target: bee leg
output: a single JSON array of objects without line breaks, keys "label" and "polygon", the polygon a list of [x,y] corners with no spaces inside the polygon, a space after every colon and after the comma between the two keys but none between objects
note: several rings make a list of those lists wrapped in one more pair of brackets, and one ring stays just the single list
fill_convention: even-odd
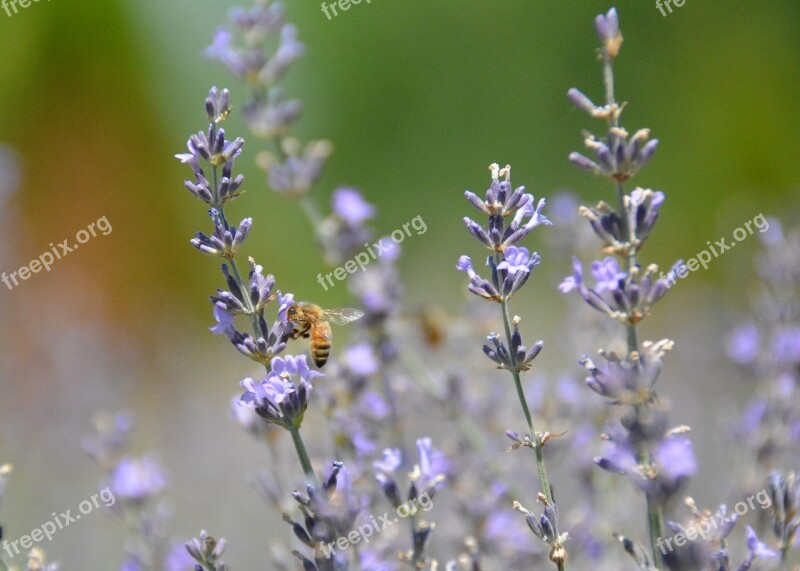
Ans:
[{"label": "bee leg", "polygon": [[289,337],[292,339],[304,338],[308,338],[310,334],[310,324],[307,323],[302,325],[296,325],[292,332],[290,333]]}]

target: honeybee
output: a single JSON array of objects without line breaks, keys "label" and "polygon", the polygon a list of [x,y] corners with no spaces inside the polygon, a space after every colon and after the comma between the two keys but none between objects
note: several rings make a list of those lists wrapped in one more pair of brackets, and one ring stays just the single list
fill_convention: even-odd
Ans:
[{"label": "honeybee", "polygon": [[321,368],[327,361],[330,352],[332,333],[330,323],[339,324],[345,324],[359,319],[365,315],[362,311],[350,308],[336,309],[323,309],[317,305],[309,303],[297,303],[291,305],[287,311],[287,319],[296,326],[290,335],[291,339],[304,338],[310,338],[310,353],[317,367]]}]

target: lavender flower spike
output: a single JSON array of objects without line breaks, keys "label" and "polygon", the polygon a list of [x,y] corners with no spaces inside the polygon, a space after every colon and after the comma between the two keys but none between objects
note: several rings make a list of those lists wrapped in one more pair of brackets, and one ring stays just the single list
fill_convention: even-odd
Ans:
[{"label": "lavender flower spike", "polygon": [[[621,356],[611,352],[600,352],[608,364],[599,366],[585,356],[580,362],[591,372],[586,384],[595,392],[625,409],[622,417],[610,422],[605,434],[609,444],[606,453],[595,461],[600,468],[628,476],[645,495],[653,566],[660,571],[666,562],[657,546],[663,535],[662,507],[678,492],[697,469],[691,443],[683,434],[689,427],[668,428],[667,402],[657,398],[654,387],[662,366],[663,354],[672,348],[672,341],[639,342],[637,327],[667,293],[670,284],[666,278],[657,278],[658,268],[653,264],[642,267],[636,257],[656,225],[665,193],[637,188],[626,194],[624,185],[648,163],[658,146],[658,140],[649,140],[650,129],[640,129],[631,134],[619,124],[623,108],[615,101],[613,64],[618,56],[623,39],[616,10],[612,8],[609,12],[596,16],[594,24],[601,44],[600,51],[606,95],[605,107],[599,107],[577,89],[569,89],[568,96],[571,102],[594,117],[607,121],[607,134],[601,137],[584,132],[584,143],[592,158],[579,153],[570,154],[569,159],[575,166],[609,179],[616,194],[616,207],[600,200],[594,208],[582,207],[579,211],[603,243],[604,259],[592,261],[590,273],[596,285],[587,284],[580,260],[573,259],[573,275],[566,278],[558,288],[563,292],[577,291],[588,305],[624,326],[627,339],[627,352]],[[624,548],[644,568],[652,568],[645,549],[626,537],[620,536]]]},{"label": "lavender flower spike", "polygon": [[[265,367],[267,376],[256,382],[251,377],[241,382],[245,390],[239,401],[244,406],[250,406],[259,417],[290,432],[297,455],[308,482],[316,484],[317,479],[299,431],[311,392],[310,380],[318,374],[309,370],[304,357],[279,359],[294,326],[286,320],[285,310],[293,294],[273,294],[276,283],[274,276],[263,273],[263,268],[248,257],[249,273],[246,279],[239,268],[237,256],[252,229],[252,218],[245,218],[235,227],[227,221],[225,209],[228,202],[238,197],[244,177],[234,174],[235,159],[241,154],[244,144],[243,138],[228,139],[221,125],[231,112],[229,91],[211,87],[203,107],[209,122],[207,130],[190,136],[187,142],[188,153],[178,154],[177,158],[192,169],[194,180],[185,180],[185,186],[193,195],[211,206],[209,212],[213,226],[213,234],[198,232],[190,242],[198,251],[225,259],[221,267],[226,289],[220,288],[211,299],[216,325],[209,329],[216,334],[224,334],[239,352]],[[294,28],[284,26],[280,51],[270,60],[263,61],[251,52],[244,56],[229,44],[230,37],[222,33],[218,35],[214,52],[247,76],[257,70],[273,81],[283,74],[291,61],[301,50]],[[260,4],[250,12],[236,12],[236,21],[244,28],[265,33],[283,25],[282,8],[270,8],[265,4]],[[269,322],[266,313],[267,308],[274,299],[279,299],[276,319]],[[240,331],[235,320],[240,316],[249,319],[250,331]]]},{"label": "lavender flower spike", "polygon": [[460,256],[456,269],[466,272],[470,279],[467,289],[485,300],[494,301],[500,304],[505,337],[492,332],[483,348],[485,355],[501,369],[507,369],[511,374],[529,434],[516,440],[535,450],[539,483],[541,487],[540,498],[551,512],[541,522],[553,522],[545,525],[540,522],[537,535],[552,546],[551,559],[559,570],[563,570],[568,555],[562,543],[567,538],[556,533],[555,506],[544,460],[543,448],[548,438],[535,430],[522,384],[521,373],[531,370],[533,361],[542,350],[543,344],[540,340],[526,349],[519,327],[521,320],[517,315],[512,319],[508,304],[512,296],[524,287],[532,271],[540,262],[539,255],[518,244],[538,225],[550,225],[550,221],[541,213],[546,201],[542,198],[536,203],[533,196],[524,192],[524,187],[513,188],[510,181],[511,169],[509,165],[501,169],[497,163],[490,164],[491,184],[483,200],[469,190],[464,194],[471,205],[489,218],[485,227],[469,218],[464,219],[469,232],[482,246],[492,251],[486,262],[491,270],[491,282],[476,273],[468,256]]}]

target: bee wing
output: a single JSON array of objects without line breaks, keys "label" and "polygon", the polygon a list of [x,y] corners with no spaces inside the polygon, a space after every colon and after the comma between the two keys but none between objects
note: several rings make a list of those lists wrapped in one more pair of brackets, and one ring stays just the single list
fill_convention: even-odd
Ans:
[{"label": "bee wing", "polygon": [[317,326],[315,330],[317,337],[326,341],[330,343],[332,340],[332,329],[327,322],[323,322]]},{"label": "bee wing", "polygon": [[342,308],[340,309],[331,309],[323,311],[323,319],[330,321],[332,323],[339,325],[346,324],[364,317],[364,312],[360,310],[351,308]]}]

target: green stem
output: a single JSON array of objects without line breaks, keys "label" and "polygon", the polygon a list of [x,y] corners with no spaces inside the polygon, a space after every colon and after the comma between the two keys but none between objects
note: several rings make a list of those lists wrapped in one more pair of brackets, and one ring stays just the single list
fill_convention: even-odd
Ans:
[{"label": "green stem", "polygon": [[[514,381],[519,401],[523,411],[530,434],[531,439],[535,444],[535,450],[538,474],[542,491],[549,503],[553,504],[549,480],[545,466],[541,441],[536,432],[524,392],[519,372],[515,369],[511,370]],[[507,299],[501,302],[507,347],[511,347],[512,336],[511,329],[511,322]]]},{"label": "green stem", "polygon": [[[541,441],[537,435],[524,392],[519,372],[514,367],[511,371],[520,404],[522,408],[530,434],[530,438],[535,444],[535,450],[537,465],[541,488],[548,502],[553,505],[553,500],[544,460]],[[510,352],[512,343],[511,321],[508,303],[508,299],[504,297],[501,302],[502,311],[506,340],[506,344]],[[501,260],[499,254],[495,252],[495,263],[499,264]]]},{"label": "green stem", "polygon": [[304,195],[298,200],[301,206],[307,215],[314,228],[318,230],[321,226],[324,220],[322,213],[314,200],[309,195]]},{"label": "green stem", "polygon": [[[612,106],[616,104],[615,97],[613,63],[607,56],[604,60],[604,79],[606,98],[606,103],[608,106]],[[619,127],[619,119],[617,114],[613,114],[611,117],[611,127]]]},{"label": "green stem", "polygon": [[316,489],[320,486],[310,461],[309,456],[298,427],[293,425],[287,428],[291,436],[297,455],[308,483],[312,484]]}]

